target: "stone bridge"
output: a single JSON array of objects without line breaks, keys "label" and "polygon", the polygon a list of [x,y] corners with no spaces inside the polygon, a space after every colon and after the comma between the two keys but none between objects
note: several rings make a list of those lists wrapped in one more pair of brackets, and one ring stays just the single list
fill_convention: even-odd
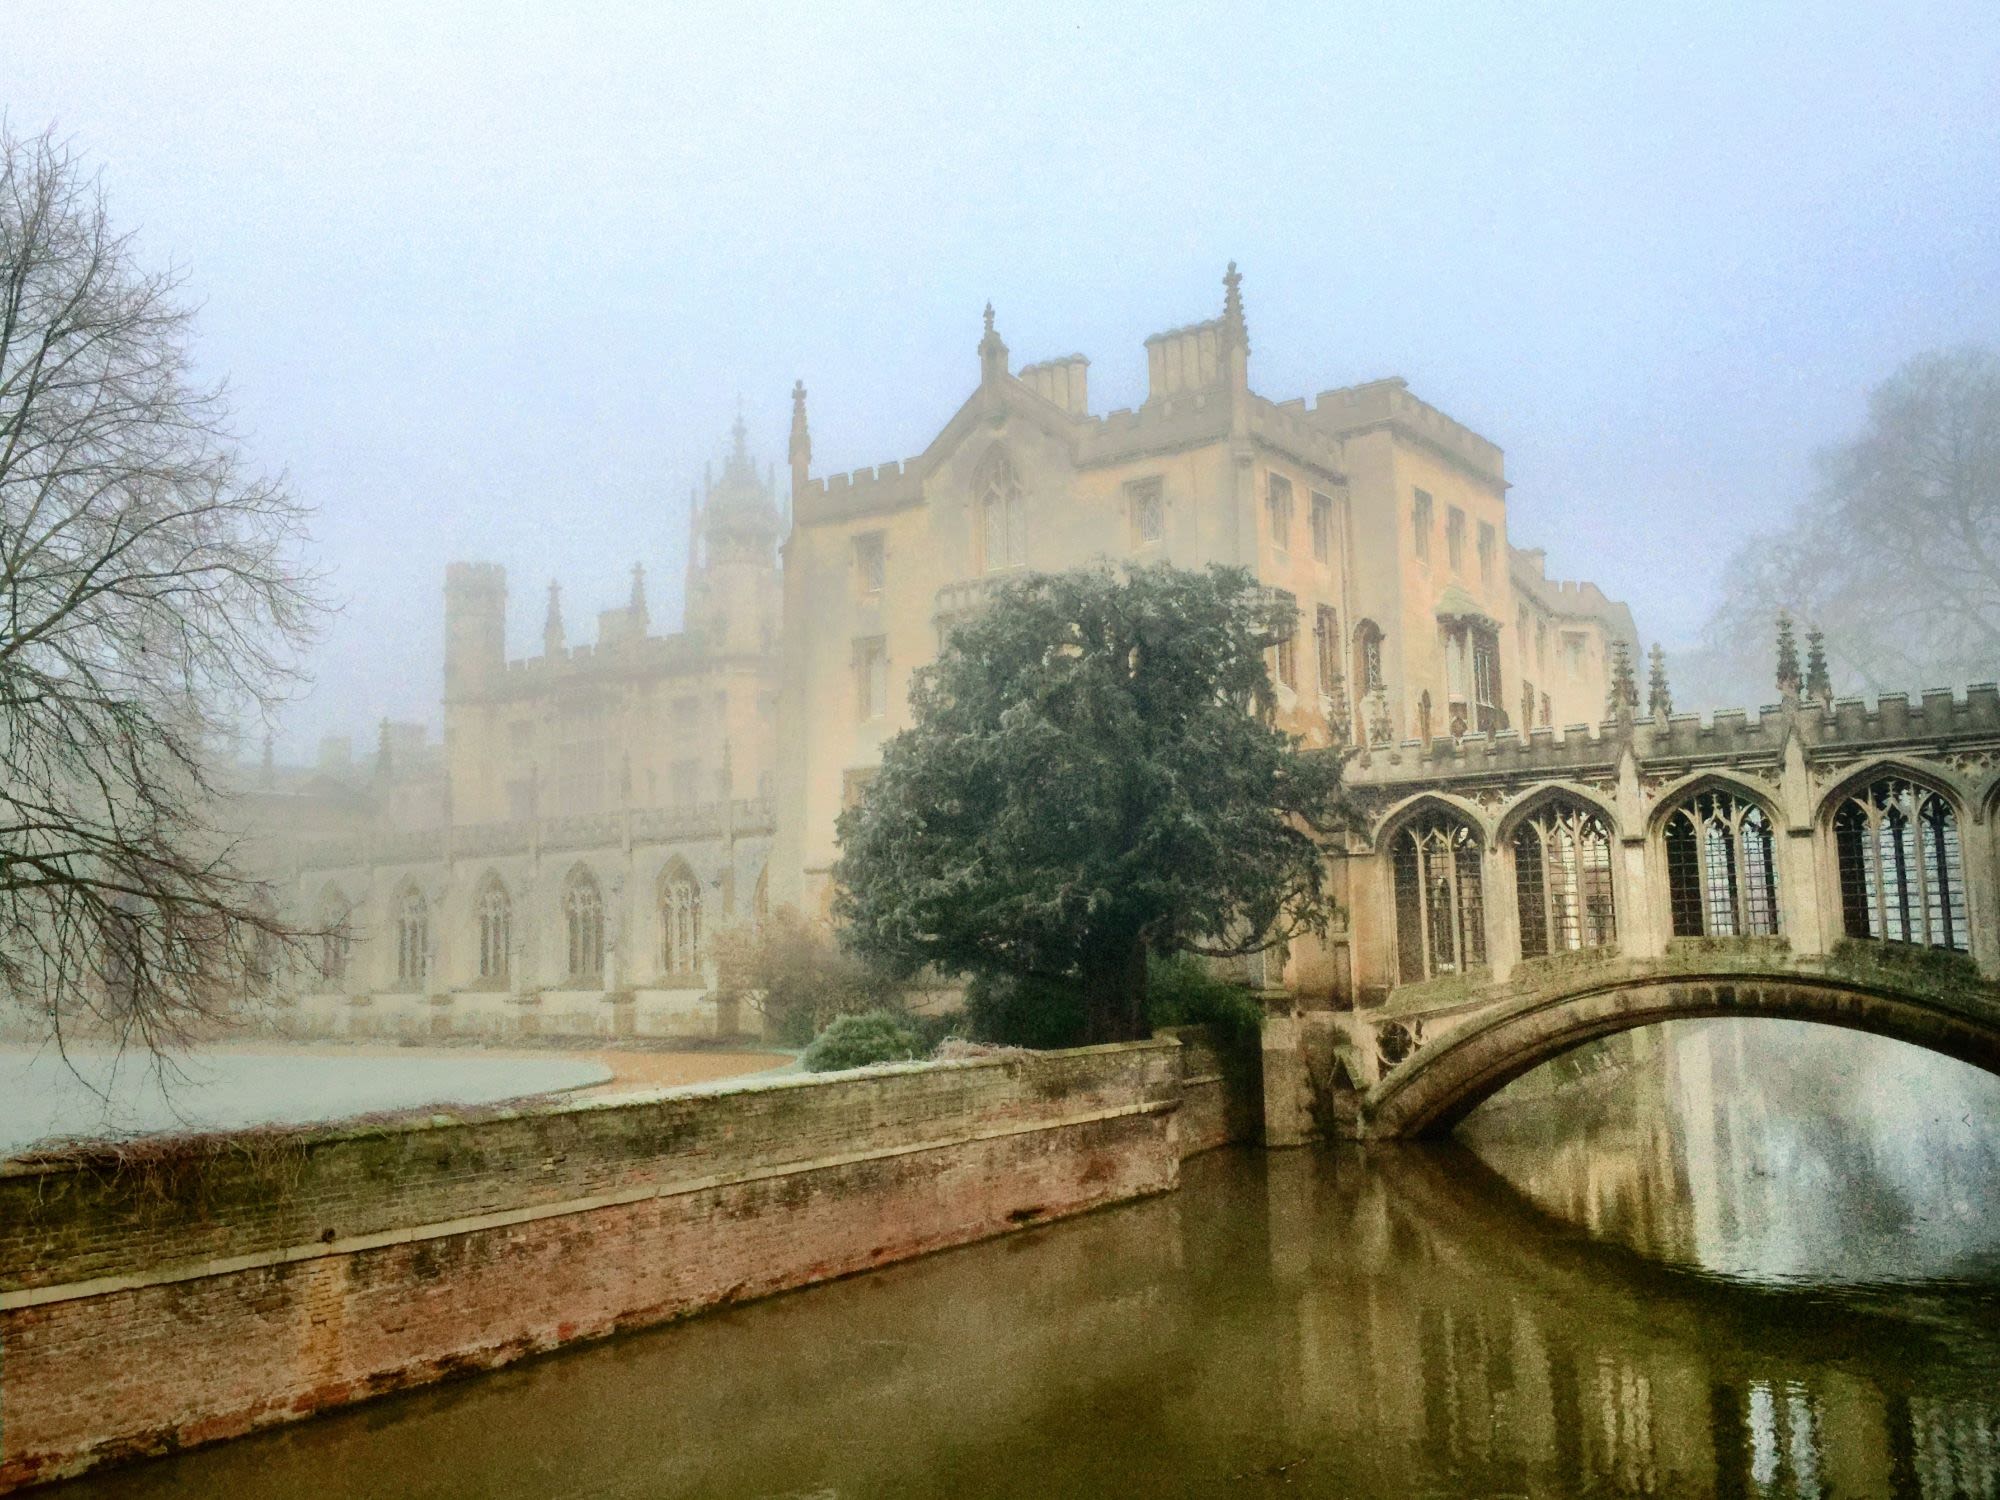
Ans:
[{"label": "stone bridge", "polygon": [[1264,1039],[1267,1138],[1276,1145],[1327,1134],[1383,1138],[1442,1134],[1509,1080],[1585,1041],[1669,1019],[1745,1015],[1825,1022],[1894,1037],[2000,1072],[2000,689],[1980,684],[1965,692],[1820,703],[1794,696],[1756,715],[1626,717],[1597,726],[1371,747],[1351,758],[1347,780],[1363,816],[1332,855],[1345,921],[1327,942],[1293,952]]}]

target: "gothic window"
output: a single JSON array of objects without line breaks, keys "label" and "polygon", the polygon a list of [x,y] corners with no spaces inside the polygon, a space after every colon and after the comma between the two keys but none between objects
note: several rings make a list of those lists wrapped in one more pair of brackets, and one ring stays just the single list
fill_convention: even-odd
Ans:
[{"label": "gothic window", "polygon": [[1536,695],[1533,683],[1524,680],[1522,686],[1521,713],[1521,723],[1524,731],[1532,727],[1536,722]]},{"label": "gothic window", "polygon": [[421,989],[427,979],[429,942],[427,903],[420,891],[412,888],[405,892],[399,904],[397,925],[398,937],[398,982],[408,989]]},{"label": "gothic window", "polygon": [[1497,533],[1493,523],[1483,521],[1479,523],[1477,547],[1480,577],[1483,583],[1492,580],[1494,559],[1497,548]]},{"label": "gothic window", "polygon": [[865,721],[880,718],[886,713],[888,693],[885,639],[880,636],[855,641],[854,653],[859,718]]},{"label": "gothic window", "polygon": [[691,870],[683,861],[675,860],[664,871],[660,880],[658,899],[661,928],[661,965],[663,972],[672,975],[692,974],[699,970],[702,936],[701,891]]},{"label": "gothic window", "polygon": [[1448,973],[1457,973],[1486,960],[1480,846],[1471,829],[1450,814],[1440,811],[1424,813],[1396,834],[1392,849],[1396,910],[1399,983],[1409,983]]},{"label": "gothic window", "polygon": [[1523,958],[1608,945],[1616,940],[1610,837],[1600,816],[1575,802],[1550,802],[1521,824],[1512,838]]},{"label": "gothic window", "polygon": [[884,589],[886,569],[884,536],[879,530],[856,536],[854,543],[854,559],[857,579],[862,593],[879,594]]},{"label": "gothic window", "polygon": [[1277,474],[1270,474],[1268,479],[1266,504],[1270,544],[1274,553],[1282,555],[1289,552],[1293,507],[1293,490],[1289,480]]},{"label": "gothic window", "polygon": [[1450,569],[1455,573],[1462,572],[1466,517],[1464,511],[1456,506],[1448,507],[1447,526],[1447,550]]},{"label": "gothic window", "polygon": [[1502,727],[1501,688],[1497,634],[1490,629],[1474,628],[1470,633],[1475,726],[1480,732],[1493,733]]},{"label": "gothic window", "polygon": [[1162,481],[1156,477],[1131,482],[1127,487],[1133,543],[1136,547],[1159,543],[1164,537],[1164,505]]},{"label": "gothic window", "polygon": [[1314,632],[1318,675],[1318,689],[1323,696],[1332,697],[1339,693],[1341,683],[1341,671],[1339,659],[1340,641],[1337,614],[1333,607],[1322,604],[1317,606]]},{"label": "gothic window", "polygon": [[1382,631],[1372,620],[1363,620],[1355,628],[1356,662],[1354,676],[1361,692],[1367,694],[1384,686]]},{"label": "gothic window", "polygon": [[975,489],[979,521],[983,570],[990,572],[1021,566],[1025,560],[1025,524],[1022,489],[1012,463],[1003,451],[994,449],[983,464],[980,479]]},{"label": "gothic window", "polygon": [[1427,688],[1421,693],[1417,708],[1416,738],[1426,743],[1432,738],[1433,724],[1433,705],[1430,693]]},{"label": "gothic window", "polygon": [[322,896],[317,915],[320,948],[319,963],[320,977],[328,987],[336,986],[346,978],[352,951],[351,906],[346,897],[336,888],[331,888]]},{"label": "gothic window", "polygon": [[1553,727],[1553,712],[1551,695],[1545,692],[1540,695],[1539,714],[1539,724],[1543,727]]},{"label": "gothic window", "polygon": [[601,983],[604,975],[605,921],[603,904],[598,884],[587,870],[579,868],[571,874],[566,885],[563,902],[566,929],[568,977],[574,983],[585,987]]},{"label": "gothic window", "polygon": [[1415,555],[1419,560],[1429,561],[1431,536],[1434,524],[1433,509],[1433,498],[1427,491],[1416,489],[1413,496],[1412,518],[1413,543]]},{"label": "gothic window", "polygon": [[481,887],[476,904],[479,933],[479,976],[482,980],[506,981],[510,971],[511,931],[511,901],[504,885],[494,874]]},{"label": "gothic window", "polygon": [[1724,790],[1703,790],[1672,811],[1664,827],[1672,933],[1678,937],[1775,935],[1779,928],[1779,914],[1773,826],[1767,814],[1755,804]]},{"label": "gothic window", "polygon": [[1833,819],[1845,929],[1847,936],[1965,951],[1969,941],[1961,847],[1956,814],[1948,801],[1934,790],[1894,776],[1881,778],[1846,798]]},{"label": "gothic window", "polygon": [[1315,493],[1311,496],[1310,511],[1311,544],[1314,560],[1323,564],[1331,561],[1334,521],[1334,500],[1325,494]]}]

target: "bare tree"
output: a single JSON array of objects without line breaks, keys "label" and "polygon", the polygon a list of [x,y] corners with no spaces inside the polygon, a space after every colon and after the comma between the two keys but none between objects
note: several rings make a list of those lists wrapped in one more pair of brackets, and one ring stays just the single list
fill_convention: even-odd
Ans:
[{"label": "bare tree", "polygon": [[1853,441],[1820,455],[1818,493],[1778,535],[1755,538],[1737,551],[1728,568],[1725,601],[1705,630],[1711,669],[1732,687],[1770,691],[1772,618],[1780,608],[1827,632],[1837,688],[1900,691],[1990,679],[2000,667],[2000,355],[1972,347],[1913,358],[1871,394],[1867,428]]},{"label": "bare tree", "polygon": [[247,471],[232,429],[225,387],[198,381],[191,368],[192,311],[182,296],[183,274],[142,269],[130,239],[111,229],[100,183],[70,146],[48,134],[24,139],[0,128],[0,994],[42,1019],[57,1040],[80,1022],[160,1052],[274,969],[302,935],[285,926],[261,884],[238,867],[221,824],[213,766],[233,724],[268,711],[291,684],[322,608],[318,580],[300,567],[304,513],[281,482]]}]

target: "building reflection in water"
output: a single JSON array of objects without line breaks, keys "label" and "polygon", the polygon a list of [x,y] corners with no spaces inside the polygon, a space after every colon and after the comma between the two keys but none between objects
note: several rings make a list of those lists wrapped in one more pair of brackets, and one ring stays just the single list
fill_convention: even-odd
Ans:
[{"label": "building reflection in water", "polygon": [[[1788,1100],[1744,1097],[1765,1062],[1718,1032],[1707,1048],[1578,1061],[1550,1096],[1583,1125],[1537,1152],[1522,1109],[1479,1148],[1518,1177],[1520,1192],[1463,1145],[1214,1153],[1187,1163],[1182,1192],[383,1403],[79,1485],[63,1498],[258,1494],[315,1500],[379,1497],[937,1496],[1319,1495],[2000,1496],[2000,1281],[1965,1215],[1877,1277],[1801,1272],[1824,1228],[1763,1230],[1825,1186],[1827,1162],[1895,1175],[1945,1138],[1918,1121],[1908,1142],[1857,1146],[1879,1124],[1880,1068],[1853,1076],[1862,1114],[1836,1130],[1791,1129]],[[1931,1188],[1896,1179],[1868,1234],[1964,1198],[1979,1151],[1956,1136]],[[1761,1163],[1772,1182],[1737,1182],[1730,1162]],[[1748,1273],[1767,1251],[1778,1275]],[[1919,1279],[1949,1262],[1953,1280]]]}]

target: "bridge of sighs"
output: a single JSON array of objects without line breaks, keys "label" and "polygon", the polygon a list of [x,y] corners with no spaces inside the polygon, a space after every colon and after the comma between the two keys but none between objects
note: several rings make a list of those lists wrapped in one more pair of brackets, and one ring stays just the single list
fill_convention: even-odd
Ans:
[{"label": "bridge of sighs", "polygon": [[1761,1015],[1828,1022],[1901,1038],[2000,1072],[2000,690],[1987,683],[1967,691],[1822,702],[1796,695],[1762,712],[1620,718],[1600,725],[1376,746],[1357,754],[1347,772],[1362,824],[1333,854],[1345,922],[1326,944],[1292,955],[1292,986],[1265,1030],[1266,1128],[1273,1144],[1325,1135],[1400,1137],[1442,1133],[1510,1079],[1591,1038],[1674,1017]]}]

